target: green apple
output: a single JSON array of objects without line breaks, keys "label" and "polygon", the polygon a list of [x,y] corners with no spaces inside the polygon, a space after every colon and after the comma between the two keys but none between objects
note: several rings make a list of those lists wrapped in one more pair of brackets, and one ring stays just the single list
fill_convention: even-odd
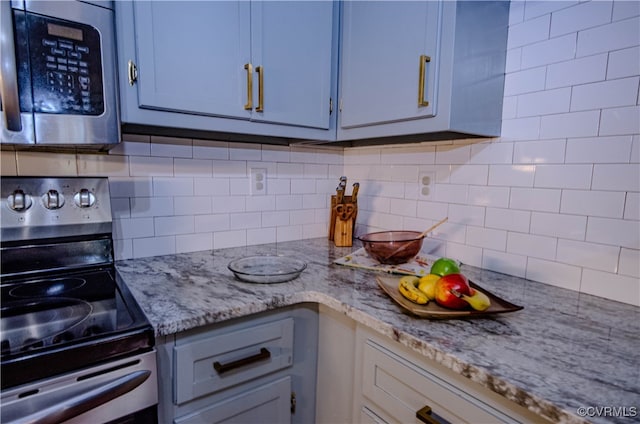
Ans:
[{"label": "green apple", "polygon": [[456,274],[460,273],[460,269],[456,261],[452,259],[448,258],[440,258],[434,262],[429,273],[438,275],[442,277],[443,276],[451,274]]}]

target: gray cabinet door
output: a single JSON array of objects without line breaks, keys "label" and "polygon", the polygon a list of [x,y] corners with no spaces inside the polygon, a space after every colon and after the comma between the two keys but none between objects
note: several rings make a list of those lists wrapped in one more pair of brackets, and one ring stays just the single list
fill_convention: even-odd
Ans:
[{"label": "gray cabinet door", "polygon": [[173,420],[175,424],[194,424],[209,423],[213,424],[234,423],[272,423],[285,424],[291,422],[291,380],[289,376],[272,382],[230,398],[205,408],[190,415]]},{"label": "gray cabinet door", "polygon": [[[430,117],[437,114],[437,83],[439,63],[441,1],[347,1],[343,7],[342,44],[340,71],[341,128],[350,128]],[[419,88],[422,80],[424,88],[419,104]],[[424,68],[420,67],[422,56]]]},{"label": "gray cabinet door", "polygon": [[140,108],[153,109],[238,118],[250,119],[250,111],[243,109],[247,96],[247,75],[243,65],[250,62],[250,6],[248,2],[239,1],[137,1],[133,3],[134,12],[136,53],[138,62],[138,100]]},{"label": "gray cabinet door", "polygon": [[[251,31],[252,37],[251,48],[253,68],[261,72],[254,73],[254,109],[252,120],[309,127],[328,129],[330,120],[330,108],[332,60],[333,1],[253,1],[251,5]],[[259,90],[263,90],[263,107],[261,112],[256,111],[259,101]],[[264,84],[260,87],[260,73],[262,74]]]}]

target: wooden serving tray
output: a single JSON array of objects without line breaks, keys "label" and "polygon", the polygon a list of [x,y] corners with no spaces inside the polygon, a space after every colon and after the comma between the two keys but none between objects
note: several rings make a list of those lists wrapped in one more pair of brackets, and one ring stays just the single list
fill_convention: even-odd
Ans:
[{"label": "wooden serving tray", "polygon": [[401,277],[385,276],[377,276],[377,281],[382,290],[386,293],[397,303],[406,310],[415,315],[420,317],[446,319],[453,318],[467,318],[480,317],[503,313],[518,311],[525,307],[513,304],[503,299],[480,287],[476,284],[470,281],[469,282],[470,287],[480,291],[487,295],[491,301],[491,305],[486,311],[478,311],[470,309],[456,310],[443,307],[439,305],[434,301],[430,301],[425,305],[420,305],[410,301],[403,296],[398,289],[398,284]]}]

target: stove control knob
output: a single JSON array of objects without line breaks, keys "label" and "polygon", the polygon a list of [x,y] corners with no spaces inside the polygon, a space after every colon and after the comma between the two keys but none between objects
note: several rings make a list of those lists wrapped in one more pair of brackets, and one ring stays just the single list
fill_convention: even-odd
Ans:
[{"label": "stove control knob", "polygon": [[9,208],[15,211],[19,211],[20,212],[25,211],[31,207],[32,203],[31,195],[25,194],[23,190],[18,189],[14,191],[11,195],[8,196],[7,200]]},{"label": "stove control knob", "polygon": [[45,208],[52,210],[61,208],[64,204],[64,199],[63,195],[56,190],[52,189],[42,196],[42,198]]},{"label": "stove control knob", "polygon": [[94,205],[96,201],[95,195],[87,189],[82,189],[77,193],[75,194],[74,199],[76,205],[81,208],[88,208]]}]

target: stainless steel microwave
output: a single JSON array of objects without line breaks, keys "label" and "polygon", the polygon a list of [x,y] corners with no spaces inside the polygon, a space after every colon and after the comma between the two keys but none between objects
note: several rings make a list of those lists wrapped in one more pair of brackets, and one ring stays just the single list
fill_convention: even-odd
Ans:
[{"label": "stainless steel microwave", "polygon": [[12,1],[0,0],[0,98],[2,117],[2,144],[42,146],[77,146],[107,149],[120,141],[120,133],[117,91],[114,22],[112,2],[48,1]]}]

